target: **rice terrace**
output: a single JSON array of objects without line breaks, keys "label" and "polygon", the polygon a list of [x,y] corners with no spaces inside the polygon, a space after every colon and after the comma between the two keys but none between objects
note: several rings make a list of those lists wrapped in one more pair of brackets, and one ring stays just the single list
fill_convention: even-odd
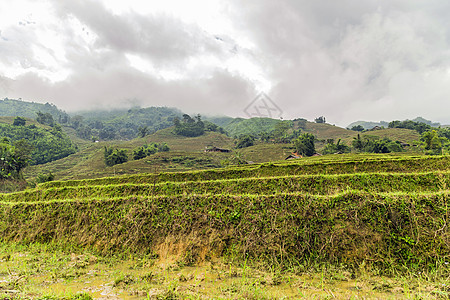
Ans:
[{"label": "rice terrace", "polygon": [[0,292],[3,298],[72,299],[238,299],[294,299],[305,298],[328,299],[336,298],[355,299],[446,299],[450,294],[449,279],[450,257],[449,210],[450,156],[435,156],[347,154],[206,170],[152,174],[141,174],[80,180],[54,181],[40,184],[34,189],[1,195],[0,227],[2,232]]}]

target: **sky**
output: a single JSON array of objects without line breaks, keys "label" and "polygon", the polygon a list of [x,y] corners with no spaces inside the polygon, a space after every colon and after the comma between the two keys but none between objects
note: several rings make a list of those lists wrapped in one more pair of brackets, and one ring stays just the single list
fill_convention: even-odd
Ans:
[{"label": "sky", "polygon": [[0,97],[54,104],[69,113],[81,110],[160,106],[176,107],[186,113],[208,115],[226,115],[234,117],[267,116],[286,119],[303,118],[311,120],[323,115],[330,124],[344,127],[356,120],[381,121],[412,119],[418,116],[445,124],[450,124],[450,4],[447,0],[342,0],[338,1],[320,0],[189,0],[127,0],[0,0]]}]

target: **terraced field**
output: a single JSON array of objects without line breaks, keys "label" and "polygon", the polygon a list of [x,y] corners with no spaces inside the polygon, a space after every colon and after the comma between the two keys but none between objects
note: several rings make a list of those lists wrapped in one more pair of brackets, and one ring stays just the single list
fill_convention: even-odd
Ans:
[{"label": "terraced field", "polygon": [[[220,259],[239,264],[244,262],[262,270],[271,270],[303,272],[315,266],[340,267],[357,270],[364,266],[379,275],[390,275],[406,272],[438,273],[448,282],[450,254],[449,210],[450,156],[427,156],[336,155],[325,157],[222,169],[176,173],[144,174],[74,181],[50,182],[23,192],[0,195],[0,225],[2,242],[58,244],[63,247],[87,249],[101,255],[148,255],[162,259],[176,255],[177,262],[187,266],[194,266]],[[439,294],[448,295],[447,289],[440,289]]]}]

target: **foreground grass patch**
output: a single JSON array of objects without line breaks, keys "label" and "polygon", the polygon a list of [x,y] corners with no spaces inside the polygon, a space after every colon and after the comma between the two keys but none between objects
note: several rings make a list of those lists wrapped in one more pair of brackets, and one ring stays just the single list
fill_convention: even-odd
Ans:
[{"label": "foreground grass patch", "polygon": [[0,245],[2,256],[0,263],[0,299],[51,299],[84,300],[100,298],[115,299],[291,299],[307,298],[324,299],[334,298],[421,299],[430,299],[445,298],[449,296],[448,279],[442,276],[442,272],[427,272],[423,273],[407,272],[388,277],[375,274],[362,266],[358,269],[348,268],[344,265],[336,267],[316,265],[301,272],[272,270],[261,271],[248,266],[245,262],[241,264],[233,264],[225,260],[218,259],[192,266],[186,266],[179,256],[158,257],[151,255],[124,258],[104,257],[86,251],[71,253],[47,244],[33,244],[26,246],[12,243]]}]

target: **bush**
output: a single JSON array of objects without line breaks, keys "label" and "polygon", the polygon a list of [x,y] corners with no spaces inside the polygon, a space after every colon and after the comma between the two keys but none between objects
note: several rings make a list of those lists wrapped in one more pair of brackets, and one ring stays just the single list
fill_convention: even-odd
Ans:
[{"label": "bush", "polygon": [[153,143],[151,144],[146,144],[141,147],[138,148],[133,151],[133,158],[134,160],[138,160],[144,158],[153,154],[157,152],[167,152],[170,150],[169,146],[165,143],[156,144],[158,143]]},{"label": "bush", "polygon": [[53,181],[55,177],[54,176],[50,171],[48,174],[41,173],[37,175],[36,182],[38,183],[42,183],[46,182]]},{"label": "bush", "polygon": [[25,118],[20,117],[16,117],[13,122],[13,125],[16,126],[25,126],[26,124],[26,122]]},{"label": "bush", "polygon": [[247,147],[252,146],[254,145],[255,137],[251,135],[246,135],[239,137],[239,138],[236,142],[236,148],[239,149]]},{"label": "bush", "polygon": [[124,163],[128,161],[127,151],[124,149],[117,149],[109,148],[105,147],[104,153],[104,157],[105,163],[108,166],[113,166],[119,164]]},{"label": "bush", "polygon": [[341,142],[340,138],[336,144],[335,145],[334,140],[330,139],[332,140],[327,141],[327,143],[322,153],[325,154],[344,153],[349,153],[351,149],[350,148],[349,146],[345,145],[345,143],[341,143]]}]

